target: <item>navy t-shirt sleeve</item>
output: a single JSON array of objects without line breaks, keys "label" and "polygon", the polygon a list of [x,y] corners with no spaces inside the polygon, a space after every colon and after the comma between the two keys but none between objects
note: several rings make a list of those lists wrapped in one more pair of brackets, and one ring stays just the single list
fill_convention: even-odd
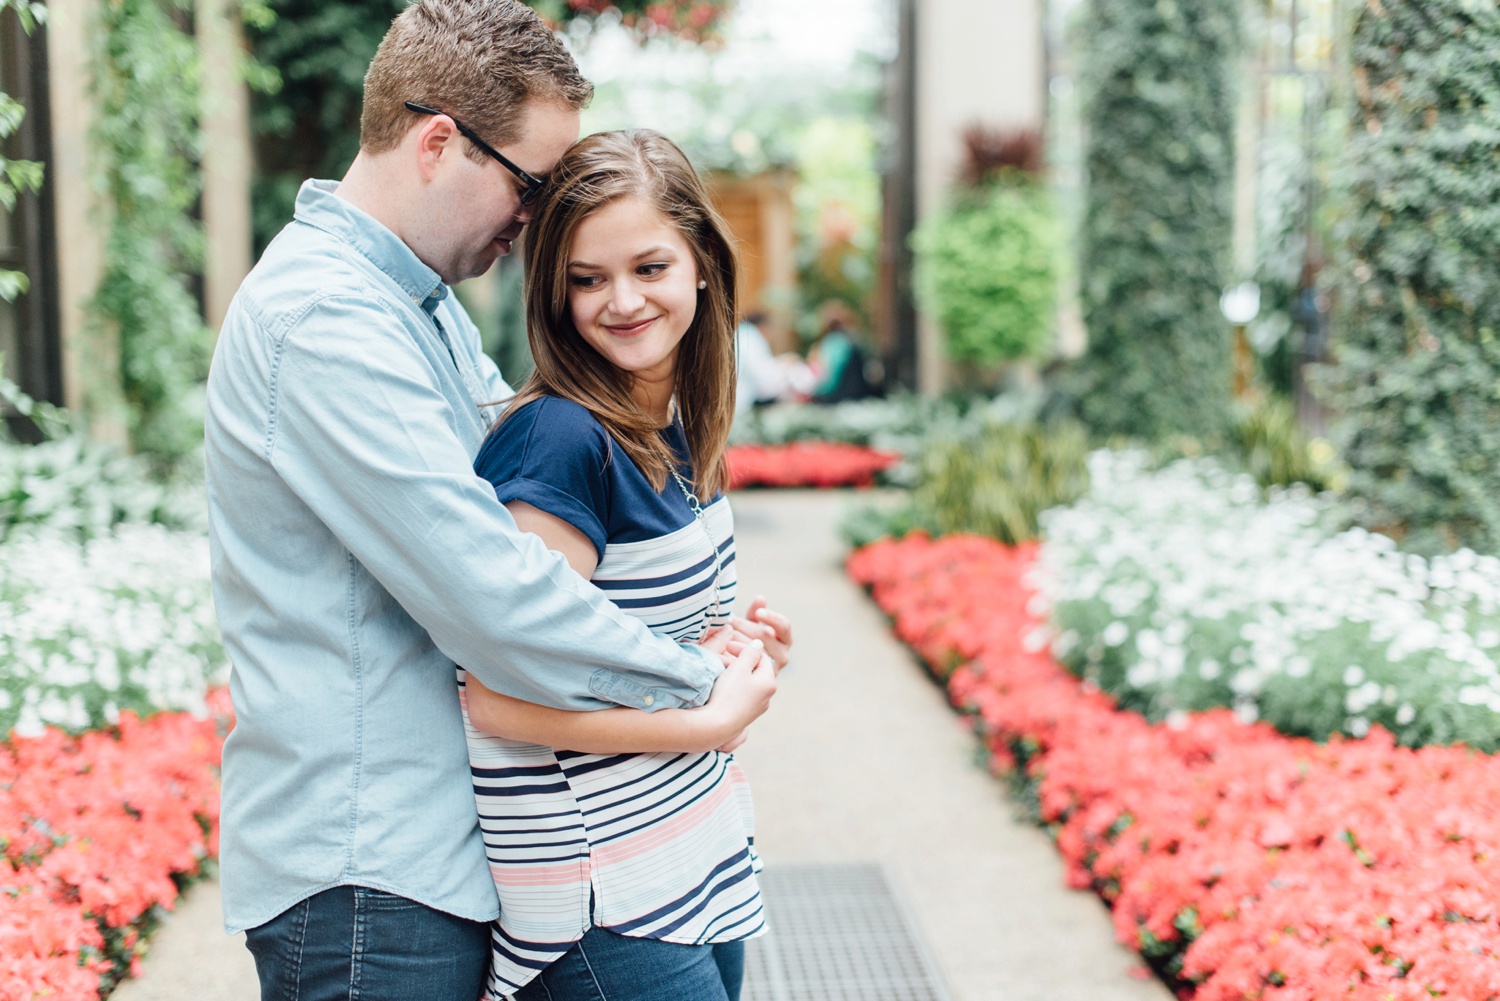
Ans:
[{"label": "navy t-shirt sleeve", "polygon": [[608,489],[605,472],[611,445],[607,432],[586,409],[570,401],[547,397],[528,403],[501,423],[483,444],[474,464],[477,473],[492,484],[500,502],[522,501],[566,521],[583,533],[593,544],[601,560],[607,539]]}]

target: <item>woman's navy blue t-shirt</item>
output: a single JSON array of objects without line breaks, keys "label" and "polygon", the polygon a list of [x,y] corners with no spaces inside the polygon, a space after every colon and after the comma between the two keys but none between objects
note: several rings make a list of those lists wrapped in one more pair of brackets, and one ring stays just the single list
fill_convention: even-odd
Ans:
[{"label": "woman's navy blue t-shirt", "polygon": [[[633,461],[588,410],[571,400],[548,396],[529,402],[505,419],[483,444],[475,463],[476,472],[492,484],[501,503],[520,500],[570,523],[591,541],[600,560],[592,581],[622,607],[639,614],[643,602],[687,598],[717,577],[721,609],[726,615],[734,599],[732,519],[722,493],[703,507],[708,536],[697,523],[685,494],[670,477],[658,493]],[[707,625],[703,616],[689,616],[686,602],[662,601],[661,613],[674,612],[670,617],[645,616],[652,628],[680,639]],[[676,422],[658,432],[685,466],[688,449],[682,426]],[[717,547],[717,555],[708,546],[710,536]]]}]

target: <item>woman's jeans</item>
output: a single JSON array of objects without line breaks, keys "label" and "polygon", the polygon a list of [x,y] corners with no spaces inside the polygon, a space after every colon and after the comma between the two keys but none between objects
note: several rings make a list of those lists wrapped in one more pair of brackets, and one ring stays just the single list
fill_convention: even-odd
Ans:
[{"label": "woman's jeans", "polygon": [[490,925],[453,916],[391,894],[362,887],[344,886],[323,891],[297,904],[269,922],[247,931],[247,944],[254,957],[263,1001],[477,1001],[483,990],[489,961]]},{"label": "woman's jeans", "polygon": [[595,926],[580,941],[515,995],[515,1001],[738,1001],[744,965],[744,943],[736,942],[713,946],[682,945],[658,940],[626,937]]}]

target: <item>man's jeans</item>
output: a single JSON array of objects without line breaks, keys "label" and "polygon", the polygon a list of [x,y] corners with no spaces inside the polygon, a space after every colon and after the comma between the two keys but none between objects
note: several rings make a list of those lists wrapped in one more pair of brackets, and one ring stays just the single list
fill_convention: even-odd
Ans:
[{"label": "man's jeans", "polygon": [[453,916],[391,894],[362,887],[342,886],[323,891],[297,904],[270,921],[247,931],[247,944],[254,957],[261,986],[261,1001],[475,1001],[482,994],[489,960],[490,925]]},{"label": "man's jeans", "polygon": [[551,964],[514,996],[516,1001],[738,1001],[743,973],[743,942],[734,942],[716,946],[683,945],[658,940],[626,937],[595,926],[565,955]]}]

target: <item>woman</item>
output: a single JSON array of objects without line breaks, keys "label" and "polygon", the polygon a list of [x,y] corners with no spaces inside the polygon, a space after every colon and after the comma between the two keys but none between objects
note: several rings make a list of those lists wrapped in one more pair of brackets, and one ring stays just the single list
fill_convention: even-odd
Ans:
[{"label": "woman", "polygon": [[591,135],[570,149],[553,173],[548,198],[531,227],[527,245],[528,335],[536,366],[475,460],[523,529],[536,533],[577,571],[657,631],[687,643],[718,627],[737,627],[736,643],[764,643],[770,655],[759,668],[725,672],[703,710],[566,712],[533,705],[486,690],[462,675],[476,797],[501,904],[488,989],[489,997],[568,999],[733,1001],[738,996],[743,941],[763,931],[747,784],[728,752],[768,702],[791,639],[788,622],[756,600],[746,619],[730,619],[736,584],[731,514],[723,494],[725,445],[734,407],[735,257],[693,167],[674,144],[654,132]]}]

